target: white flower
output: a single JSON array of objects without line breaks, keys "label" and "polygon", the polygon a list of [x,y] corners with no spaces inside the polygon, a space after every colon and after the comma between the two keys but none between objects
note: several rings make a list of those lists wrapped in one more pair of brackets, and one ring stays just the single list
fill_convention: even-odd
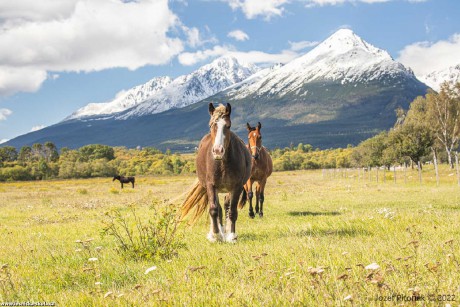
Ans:
[{"label": "white flower", "polygon": [[375,270],[380,269],[380,266],[376,263],[372,263],[368,265],[364,268],[367,270]]},{"label": "white flower", "polygon": [[148,273],[157,269],[157,267],[155,266],[153,266],[147,269],[146,270],[144,274],[148,274]]},{"label": "white flower", "polygon": [[97,261],[99,259],[97,258],[89,258],[88,261],[93,262]]},{"label": "white flower", "polygon": [[107,292],[104,296],[104,298],[106,298],[112,295],[113,293],[114,292],[111,291]]}]

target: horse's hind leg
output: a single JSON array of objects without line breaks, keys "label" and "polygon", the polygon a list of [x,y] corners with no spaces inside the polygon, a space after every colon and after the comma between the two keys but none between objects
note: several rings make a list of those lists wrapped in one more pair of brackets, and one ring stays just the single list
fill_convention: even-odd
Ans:
[{"label": "horse's hind leg", "polygon": [[121,181],[121,187],[123,190],[123,183]]},{"label": "horse's hind leg", "polygon": [[[230,202],[231,197],[230,193],[229,193],[225,195],[224,202],[224,209],[225,211],[226,225],[229,218]],[[222,220],[221,218],[221,222],[222,224]]]}]

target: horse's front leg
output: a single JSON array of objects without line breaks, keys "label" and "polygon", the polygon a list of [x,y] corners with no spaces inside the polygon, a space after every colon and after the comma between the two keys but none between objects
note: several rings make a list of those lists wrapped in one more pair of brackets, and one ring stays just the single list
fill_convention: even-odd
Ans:
[{"label": "horse's front leg", "polygon": [[219,214],[222,218],[222,209],[219,203],[217,191],[213,185],[209,184],[207,187],[207,192],[209,204],[209,212],[211,223],[210,227],[210,231],[207,236],[208,240],[212,242],[219,241],[223,241],[224,237],[222,230],[222,226],[219,220]]},{"label": "horse's front leg", "polygon": [[228,242],[235,243],[237,239],[236,228],[236,223],[238,215],[238,212],[237,207],[239,198],[242,191],[242,190],[241,186],[230,193],[229,208],[226,221],[226,235],[225,240]]},{"label": "horse's front leg", "polygon": [[121,182],[121,187],[123,190],[123,182]]},{"label": "horse's front leg", "polygon": [[[266,183],[266,181],[261,181],[257,187],[256,189],[256,211],[259,211],[259,217],[263,217],[263,212],[264,194],[264,190]],[[258,208],[261,210],[257,210]]]},{"label": "horse's front leg", "polygon": [[252,204],[253,195],[252,188],[252,183],[253,183],[251,179],[249,179],[246,185],[247,189],[247,195],[249,202],[249,216],[250,218],[254,218],[255,216]]}]

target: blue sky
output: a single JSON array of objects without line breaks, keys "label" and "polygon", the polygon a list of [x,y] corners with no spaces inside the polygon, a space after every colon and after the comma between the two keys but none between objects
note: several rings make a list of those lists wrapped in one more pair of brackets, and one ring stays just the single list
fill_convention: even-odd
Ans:
[{"label": "blue sky", "polygon": [[412,68],[418,76],[460,63],[460,1],[456,0],[174,0],[140,0],[136,1],[106,0],[93,1],[89,0],[6,0],[0,2],[0,141],[10,139],[35,129],[57,123],[79,108],[89,103],[110,101],[119,92],[143,83],[154,77],[167,75],[173,77],[188,73],[222,55],[231,54],[241,59],[260,65],[289,61],[306,52],[340,28],[349,28],[368,42],[389,52],[393,58]]}]

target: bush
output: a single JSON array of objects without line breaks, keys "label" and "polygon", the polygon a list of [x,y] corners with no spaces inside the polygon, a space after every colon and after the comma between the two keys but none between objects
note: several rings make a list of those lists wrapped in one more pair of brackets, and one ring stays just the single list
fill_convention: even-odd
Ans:
[{"label": "bush", "polygon": [[168,259],[177,255],[179,249],[186,247],[182,240],[183,236],[178,234],[178,223],[176,211],[173,207],[166,205],[153,204],[150,209],[154,212],[146,215],[153,218],[153,220],[142,220],[138,217],[134,206],[130,206],[129,210],[130,214],[124,216],[118,208],[107,213],[106,212],[107,220],[102,232],[103,236],[109,235],[113,237],[117,245],[116,250],[126,258],[139,260],[162,259]]},{"label": "bush", "polygon": [[30,170],[25,167],[17,165],[16,165],[12,167],[8,167],[0,169],[0,181],[12,181],[31,180],[35,178],[31,174]]}]

